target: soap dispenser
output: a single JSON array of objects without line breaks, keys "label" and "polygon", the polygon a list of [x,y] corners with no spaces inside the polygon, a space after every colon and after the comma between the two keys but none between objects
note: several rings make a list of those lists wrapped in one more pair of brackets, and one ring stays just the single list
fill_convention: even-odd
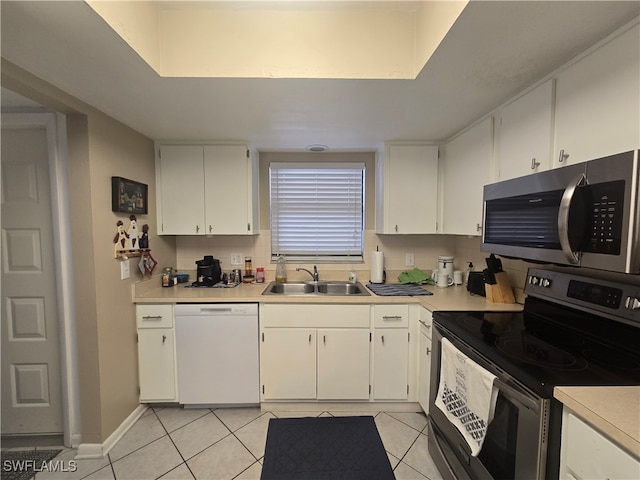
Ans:
[{"label": "soap dispenser", "polygon": [[285,283],[287,280],[286,262],[284,256],[280,255],[277,260],[276,273],[276,283]]},{"label": "soap dispenser", "polygon": [[474,269],[473,263],[472,262],[468,262],[468,266],[466,272],[465,270],[464,279],[464,285],[468,285],[469,278],[470,274]]}]

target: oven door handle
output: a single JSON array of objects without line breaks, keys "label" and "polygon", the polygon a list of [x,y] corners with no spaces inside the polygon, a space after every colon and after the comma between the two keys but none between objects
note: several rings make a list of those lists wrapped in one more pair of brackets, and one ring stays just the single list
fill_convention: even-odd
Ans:
[{"label": "oven door handle", "polygon": [[497,378],[494,381],[494,386],[509,400],[537,413],[540,409],[539,401],[534,397],[522,390],[513,386],[509,385]]},{"label": "oven door handle", "polygon": [[560,204],[558,214],[558,232],[560,244],[563,253],[569,263],[574,265],[579,263],[580,257],[579,252],[573,252],[569,239],[569,217],[570,209],[576,189],[586,183],[586,177],[584,173],[579,173],[571,182],[564,191]]}]

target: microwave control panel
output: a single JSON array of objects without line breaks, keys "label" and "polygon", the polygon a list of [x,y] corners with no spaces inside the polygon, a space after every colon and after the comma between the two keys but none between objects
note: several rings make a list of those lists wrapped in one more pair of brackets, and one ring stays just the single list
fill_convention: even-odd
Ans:
[{"label": "microwave control panel", "polygon": [[621,248],[622,226],[625,184],[624,179],[610,182],[590,185],[584,188],[589,189],[590,204],[591,208],[586,242],[582,249],[584,252],[619,255]]}]

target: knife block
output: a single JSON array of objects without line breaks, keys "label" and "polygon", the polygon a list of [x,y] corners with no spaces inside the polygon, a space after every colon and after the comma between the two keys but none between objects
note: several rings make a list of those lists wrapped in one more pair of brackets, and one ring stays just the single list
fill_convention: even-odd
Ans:
[{"label": "knife block", "polygon": [[495,274],[496,284],[485,284],[486,297],[489,302],[511,304],[515,303],[515,298],[506,272],[497,272]]}]

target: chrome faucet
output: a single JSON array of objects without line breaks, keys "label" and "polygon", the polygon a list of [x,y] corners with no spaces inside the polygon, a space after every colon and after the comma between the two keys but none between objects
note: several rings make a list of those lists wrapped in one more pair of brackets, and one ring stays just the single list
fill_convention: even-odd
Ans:
[{"label": "chrome faucet", "polygon": [[296,271],[305,271],[311,275],[313,279],[314,283],[319,281],[319,276],[316,265],[314,265],[313,268],[313,272],[305,268],[300,267],[296,268]]}]

